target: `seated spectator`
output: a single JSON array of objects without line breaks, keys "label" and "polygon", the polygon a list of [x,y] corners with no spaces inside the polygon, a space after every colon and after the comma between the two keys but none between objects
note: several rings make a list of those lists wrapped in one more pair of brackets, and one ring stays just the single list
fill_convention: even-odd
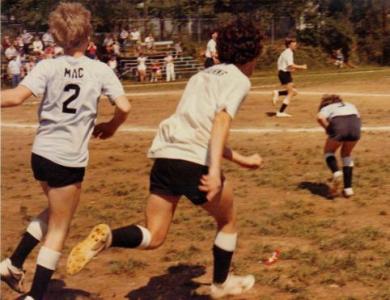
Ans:
[{"label": "seated spectator", "polygon": [[166,81],[168,82],[172,80],[173,82],[175,79],[174,61],[174,60],[173,56],[169,53],[168,52],[166,56],[164,59],[166,71]]},{"label": "seated spectator", "polygon": [[158,82],[159,79],[161,79],[161,66],[158,60],[153,60],[151,64],[151,78],[150,82]]},{"label": "seated spectator", "polygon": [[7,35],[5,35],[2,40],[2,44],[1,45],[3,50],[5,50],[10,47],[12,43],[9,36]]},{"label": "seated spectator", "polygon": [[24,51],[24,43],[22,38],[20,34],[19,36],[16,37],[14,43],[15,48],[20,52]]},{"label": "seated spectator", "polygon": [[148,51],[149,51],[154,49],[154,40],[155,42],[153,35],[150,33],[145,39],[145,46]]},{"label": "seated spectator", "polygon": [[128,33],[127,29],[123,28],[120,33],[119,38],[119,43],[121,47],[125,47],[127,42],[127,40],[129,36],[129,31]]},{"label": "seated spectator", "polygon": [[112,53],[116,56],[118,57],[121,56],[120,47],[120,45],[118,41],[114,40],[113,44],[112,45]]},{"label": "seated spectator", "polygon": [[146,63],[147,57],[143,55],[142,51],[137,58],[137,64],[138,62],[137,68],[139,79],[140,82],[144,82],[146,78],[146,74],[147,68]]},{"label": "seated spectator", "polygon": [[13,88],[17,86],[19,83],[21,79],[21,75],[22,67],[21,62],[19,54],[18,56],[13,56],[8,64],[8,74],[10,75],[12,82],[12,86]]},{"label": "seated spectator", "polygon": [[32,43],[33,39],[33,35],[28,32],[27,30],[23,30],[23,32],[21,36],[24,44],[24,52],[27,54],[29,54],[30,50],[30,46]]},{"label": "seated spectator", "polygon": [[54,57],[54,48],[53,43],[50,43],[45,47],[44,52],[44,57],[45,59],[49,59]]},{"label": "seated spectator", "polygon": [[39,55],[43,54],[43,44],[38,35],[36,36],[35,37],[32,45],[33,49],[32,50],[34,55]]},{"label": "seated spectator", "polygon": [[86,56],[92,59],[96,59],[97,57],[97,47],[93,41],[89,41],[86,51]]},{"label": "seated spectator", "polygon": [[61,46],[54,44],[54,57],[56,57],[64,55],[64,50]]},{"label": "seated spectator", "polygon": [[4,51],[5,56],[9,61],[13,59],[15,57],[19,56],[19,52],[18,51],[12,43],[7,49],[6,47],[5,53]]},{"label": "seated spectator", "polygon": [[36,58],[33,56],[29,56],[29,57],[28,61],[24,64],[24,68],[26,75],[30,73],[33,68],[35,67],[36,63]]},{"label": "seated spectator", "polygon": [[110,68],[114,71],[114,73],[118,75],[117,65],[118,67],[117,58],[115,56],[111,56],[107,63]]},{"label": "seated spectator", "polygon": [[48,47],[49,45],[54,43],[54,40],[50,32],[48,30],[47,32],[43,34],[42,39],[42,40],[44,47]]},{"label": "seated spectator", "polygon": [[140,43],[141,39],[141,35],[139,30],[135,28],[133,28],[130,33],[130,40],[132,45],[135,46]]}]

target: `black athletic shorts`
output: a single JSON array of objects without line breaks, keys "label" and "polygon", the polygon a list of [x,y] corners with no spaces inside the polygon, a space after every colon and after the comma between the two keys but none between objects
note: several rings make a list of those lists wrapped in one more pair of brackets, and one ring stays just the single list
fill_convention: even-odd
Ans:
[{"label": "black athletic shorts", "polygon": [[293,82],[293,81],[292,77],[291,72],[287,72],[279,70],[278,75],[279,79],[281,84],[283,85]]},{"label": "black athletic shorts", "polygon": [[361,122],[360,118],[356,115],[348,115],[344,116],[337,116],[332,118],[327,129],[328,137],[337,141],[357,141],[360,139],[361,131]]},{"label": "black athletic shorts", "polygon": [[214,61],[213,58],[207,57],[206,58],[204,64],[204,68],[206,68],[210,67],[214,65]]},{"label": "black athletic shorts", "polygon": [[[208,173],[208,167],[203,165],[183,160],[159,158],[155,160],[150,176],[150,192],[156,194],[172,196],[181,196],[183,195],[189,199],[194,205],[201,205],[207,202],[206,193],[199,190],[200,181],[202,176]],[[222,180],[223,182],[223,177],[221,173]]]},{"label": "black athletic shorts", "polygon": [[85,172],[85,167],[66,167],[55,163],[47,159],[36,154],[32,153],[31,160],[31,164],[35,179],[41,181],[47,182],[50,187],[57,188],[62,187],[80,182],[82,183]]}]

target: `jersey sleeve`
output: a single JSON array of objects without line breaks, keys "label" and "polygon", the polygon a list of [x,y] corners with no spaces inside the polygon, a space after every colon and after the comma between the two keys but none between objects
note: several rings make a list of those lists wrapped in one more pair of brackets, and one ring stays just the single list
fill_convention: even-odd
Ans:
[{"label": "jersey sleeve", "polygon": [[217,112],[225,110],[230,116],[233,120],[237,113],[241,104],[247,95],[250,89],[251,84],[249,80],[234,80],[233,81],[231,77],[223,82],[223,90],[220,98],[218,102]]},{"label": "jersey sleeve", "polygon": [[331,109],[330,105],[328,105],[324,107],[319,111],[318,115],[327,119],[327,117],[328,119],[331,113]]},{"label": "jersey sleeve", "polygon": [[286,54],[286,58],[287,66],[290,66],[294,64],[293,57],[293,53],[292,51],[288,51]]},{"label": "jersey sleeve", "polygon": [[125,94],[122,84],[114,72],[110,67],[106,66],[105,67],[103,78],[103,84],[102,93],[108,97],[112,103],[114,103],[116,99],[120,96],[126,95]]},{"label": "jersey sleeve", "polygon": [[39,62],[31,71],[22,81],[20,84],[26,87],[36,96],[44,94],[45,91],[47,86],[48,80],[51,76],[51,72],[52,68],[49,68],[49,66],[48,61],[42,60],[44,61]]}]

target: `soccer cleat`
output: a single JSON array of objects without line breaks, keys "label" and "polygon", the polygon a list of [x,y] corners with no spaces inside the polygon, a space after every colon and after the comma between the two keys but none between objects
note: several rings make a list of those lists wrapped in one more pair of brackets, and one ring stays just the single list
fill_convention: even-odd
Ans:
[{"label": "soccer cleat", "polygon": [[247,291],[253,287],[255,282],[255,279],[253,275],[239,276],[234,275],[230,274],[224,283],[220,284],[212,284],[210,289],[212,290],[210,294],[211,298],[215,299],[230,295],[238,295],[243,293]]},{"label": "soccer cleat", "polygon": [[343,175],[341,171],[336,171],[333,175],[331,181],[330,192],[329,190],[330,194],[331,197],[335,197],[339,195],[339,189],[341,185],[342,181],[342,175]]},{"label": "soccer cleat", "polygon": [[279,94],[278,90],[274,90],[273,93],[272,101],[274,106],[277,104],[279,96]]},{"label": "soccer cleat", "polygon": [[13,266],[11,261],[9,258],[5,258],[0,264],[0,270],[1,280],[8,284],[10,288],[19,293],[24,293],[23,281],[24,281],[25,272],[17,267]]},{"label": "soccer cleat", "polygon": [[348,198],[353,196],[354,194],[354,192],[352,188],[344,188],[343,193],[344,197]]},{"label": "soccer cleat", "polygon": [[281,118],[286,117],[291,117],[293,116],[284,112],[278,112],[280,111],[276,112],[276,117],[283,117]]},{"label": "soccer cleat", "polygon": [[110,246],[112,238],[111,228],[106,224],[99,224],[94,227],[89,234],[86,239],[79,243],[72,249],[70,253],[67,261],[66,270],[69,275],[73,275],[79,272],[99,253]]}]

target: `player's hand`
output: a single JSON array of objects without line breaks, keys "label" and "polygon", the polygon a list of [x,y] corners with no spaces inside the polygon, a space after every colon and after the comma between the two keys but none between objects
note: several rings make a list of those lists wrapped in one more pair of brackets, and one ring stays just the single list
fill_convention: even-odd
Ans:
[{"label": "player's hand", "polygon": [[114,135],[116,129],[114,128],[113,127],[110,122],[104,122],[106,123],[101,123],[96,125],[93,132],[93,136],[96,138],[102,139],[106,139],[109,138]]},{"label": "player's hand", "polygon": [[262,157],[258,154],[257,153],[246,157],[245,156],[245,160],[240,164],[244,167],[251,169],[255,169],[263,167],[263,161]]},{"label": "player's hand", "polygon": [[302,65],[302,69],[307,70],[308,66],[307,68],[307,64],[303,64],[305,65]]},{"label": "player's hand", "polygon": [[221,176],[220,174],[216,175],[209,174],[207,175],[203,175],[201,179],[201,185],[199,186],[199,190],[200,190],[207,193],[206,197],[208,201],[211,201],[217,194],[221,192],[222,188]]}]

